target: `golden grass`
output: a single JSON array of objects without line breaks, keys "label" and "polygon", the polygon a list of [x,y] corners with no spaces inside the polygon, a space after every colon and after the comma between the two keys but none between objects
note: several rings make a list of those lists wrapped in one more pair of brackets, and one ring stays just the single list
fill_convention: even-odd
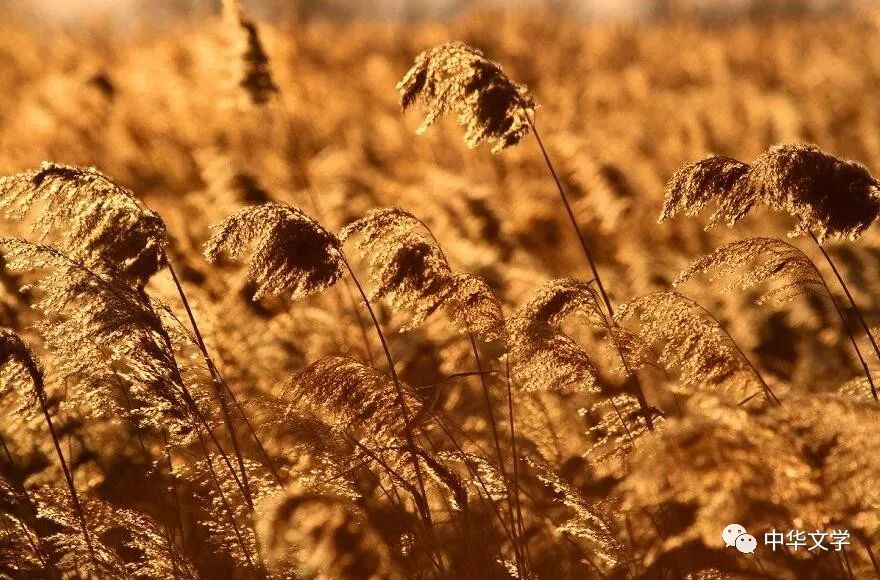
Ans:
[{"label": "golden grass", "polygon": [[[4,230],[0,246],[0,578],[859,578],[880,575],[874,430],[878,420],[880,200],[871,168],[880,167],[880,62],[874,56],[880,25],[870,14],[827,20],[761,20],[705,28],[693,22],[591,26],[540,12],[474,12],[443,23],[257,23],[231,0],[215,18],[128,36],[100,29],[90,38],[32,25],[1,25],[0,47],[0,201]],[[760,541],[770,529],[850,530],[846,551],[770,551]],[[739,522],[760,539],[756,559],[723,547],[721,529]]]}]

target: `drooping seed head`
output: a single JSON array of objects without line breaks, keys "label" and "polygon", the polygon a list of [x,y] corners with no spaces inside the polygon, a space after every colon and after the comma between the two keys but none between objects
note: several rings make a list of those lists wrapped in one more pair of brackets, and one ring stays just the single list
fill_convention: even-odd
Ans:
[{"label": "drooping seed head", "polygon": [[710,157],[687,166],[678,171],[668,183],[661,221],[680,213],[695,215],[714,199],[719,206],[709,219],[709,228],[721,220],[731,226],[746,216],[756,204],[763,204],[776,211],[787,213],[797,220],[792,236],[813,233],[821,241],[830,238],[856,240],[880,215],[880,187],[868,170],[862,164],[837,158],[812,145],[791,144],[772,147],[761,155],[750,165],[726,157]]},{"label": "drooping seed head", "polygon": [[36,171],[0,178],[0,208],[9,219],[23,219],[34,207],[39,208],[33,227],[41,239],[54,238],[62,249],[72,252],[94,263],[112,264],[124,277],[138,286],[142,286],[166,264],[167,233],[165,224],[159,215],[148,209],[128,190],[116,184],[95,168],[83,168],[46,162]]},{"label": "drooping seed head", "polygon": [[419,102],[426,110],[426,116],[418,132],[423,133],[440,117],[448,113],[456,113],[460,124],[466,127],[465,141],[471,149],[484,142],[494,142],[492,152],[497,153],[518,143],[530,130],[528,115],[535,109],[535,103],[527,88],[512,81],[495,62],[486,59],[482,52],[461,42],[452,42],[429,49],[418,55],[413,65],[397,86],[404,111]]},{"label": "drooping seed head", "polygon": [[205,255],[209,261],[216,262],[223,253],[235,258],[254,248],[246,276],[257,286],[254,298],[287,293],[295,300],[322,291],[336,283],[344,274],[344,264],[339,249],[339,239],[299,209],[284,204],[269,203],[243,208],[212,229],[215,231],[205,246]]}]

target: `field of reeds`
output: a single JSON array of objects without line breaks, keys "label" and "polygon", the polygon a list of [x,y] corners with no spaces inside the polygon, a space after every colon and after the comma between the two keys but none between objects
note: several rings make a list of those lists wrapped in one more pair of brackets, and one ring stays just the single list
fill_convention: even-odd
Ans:
[{"label": "field of reeds", "polygon": [[[871,578],[880,576],[880,457],[875,449],[880,422],[880,185],[870,172],[880,170],[880,16],[868,14],[703,24],[689,20],[635,24],[592,24],[542,11],[470,12],[442,22],[257,21],[234,0],[211,16],[154,29],[58,28],[47,23],[6,20],[0,31],[0,213],[0,578],[396,579]],[[759,540],[752,555],[724,545],[722,529],[739,523]],[[814,534],[845,532],[848,542],[816,549]],[[769,547],[765,533],[786,533],[785,543]],[[803,547],[787,533],[810,532]]]}]

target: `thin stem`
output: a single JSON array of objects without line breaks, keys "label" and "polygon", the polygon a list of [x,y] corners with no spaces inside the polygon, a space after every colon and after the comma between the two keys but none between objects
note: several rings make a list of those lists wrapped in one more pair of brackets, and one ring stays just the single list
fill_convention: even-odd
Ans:
[{"label": "thin stem", "polygon": [[[852,345],[856,355],[859,360],[864,372],[870,388],[873,397],[875,401],[879,401],[877,389],[875,385],[869,368],[861,352],[861,350],[850,329],[845,315],[834,297],[831,296],[832,303],[837,313],[841,320],[845,331]],[[831,293],[826,284],[826,290]]]},{"label": "thin stem", "polygon": [[530,116],[526,113],[527,119],[546,164],[556,186],[569,219],[577,236],[584,254],[587,260],[606,308],[611,317],[614,311],[609,297],[605,289],[593,257],[592,252],[578,224],[568,199],[561,184],[560,180],[547,152],[539,133]]},{"label": "thin stem", "polygon": [[405,434],[421,497],[417,502],[419,510],[426,523],[431,527],[431,518],[424,481],[417,455],[408,408],[407,408],[402,387],[394,365],[394,361],[383,332],[366,294],[351,266],[343,252],[339,250],[340,257],[361,296],[372,321],[381,344],[396,392],[397,398],[405,424]]},{"label": "thin stem", "polygon": [[172,506],[174,510],[176,522],[180,531],[180,540],[182,545],[186,545],[185,531],[180,506],[180,500],[176,482],[174,476],[174,467],[167,432],[163,428],[162,433],[163,440],[165,447],[166,460],[170,477],[170,488],[172,492]]},{"label": "thin stem", "polygon": [[[508,409],[511,444],[511,448],[513,459],[513,474],[515,498],[515,504],[517,515],[517,524],[520,538],[524,538],[524,528],[520,498],[519,471],[519,457],[516,439],[515,419],[515,415],[512,392],[512,387],[510,361],[509,353],[505,358],[505,372]],[[523,549],[528,550],[527,542],[524,541]]]},{"label": "thin stem", "polygon": [[[809,232],[811,237],[827,262],[838,281],[852,307],[857,318],[878,359],[880,363],[880,348],[867,323],[860,308],[855,300],[834,261],[813,233]],[[872,384],[872,393],[875,399],[878,400],[878,395]]]},{"label": "thin stem", "polygon": [[197,344],[204,358],[212,376],[212,381],[226,421],[239,462],[239,466],[242,471],[243,484],[250,495],[247,480],[247,476],[244,470],[243,460],[239,451],[234,429],[229,417],[224,395],[217,387],[222,387],[229,396],[232,402],[246,426],[263,459],[265,465],[269,469],[278,485],[283,487],[283,482],[271,459],[261,441],[252,423],[234,393],[225,380],[211,357],[175,270],[169,259],[168,267],[192,327]]},{"label": "thin stem", "polygon": [[[298,169],[315,216],[319,223],[327,223],[324,211],[318,197],[315,193],[306,163],[303,157],[299,152],[300,148],[300,142],[295,136],[290,135],[293,148],[298,152],[291,156],[294,160],[294,166]],[[365,353],[370,364],[374,366],[374,354],[368,335],[367,329],[357,307],[355,295],[348,280],[344,280],[345,293],[349,301],[349,307],[358,324],[359,329],[365,349]]]},{"label": "thin stem", "polygon": [[[833,306],[839,317],[856,355],[863,369],[871,391],[874,400],[880,402],[877,389],[874,383],[872,375],[859,346],[849,327],[849,324],[843,311],[833,294],[824,276],[816,269],[816,271],[823,286],[831,301]],[[811,232],[811,236],[818,247],[825,257],[832,269],[838,277],[840,284],[848,291],[833,262],[827,254],[822,246]]]},{"label": "thin stem", "polygon": [[56,453],[70,493],[72,506],[79,522],[93,566],[98,567],[98,561],[95,554],[84,511],[77,493],[72,475],[65,460],[57,434],[48,407],[42,378],[37,370],[28,368],[28,370],[34,383],[34,387],[40,407],[51,436]]},{"label": "thin stem", "polygon": [[231,441],[241,475],[242,482],[245,499],[249,509],[253,511],[253,501],[248,480],[247,471],[236,433],[221,384],[217,370],[208,352],[193,313],[176,272],[169,258],[166,262],[186,313],[192,326],[198,348],[204,357],[211,376],[211,383],[222,412],[223,419]]},{"label": "thin stem", "polygon": [[880,566],[868,539],[860,533],[854,533],[855,537],[867,552],[875,572],[878,578],[880,578]]},{"label": "thin stem", "polygon": [[[501,447],[497,425],[492,407],[492,403],[489,392],[488,382],[484,373],[477,344],[473,334],[469,330],[468,335],[477,367],[480,372],[480,380],[485,403],[493,438],[493,441],[502,477],[506,484],[508,478],[505,466],[505,462]],[[511,497],[512,493],[508,489],[507,500],[512,528],[513,532],[512,539],[514,543],[514,551],[516,556],[517,566],[521,572],[522,562],[522,558],[518,544],[517,535],[517,527],[515,524],[516,513],[513,501]]]},{"label": "thin stem", "polygon": [[846,568],[848,575],[851,580],[855,580],[855,578],[849,559],[845,546],[842,549],[843,558]]},{"label": "thin stem", "polygon": [[372,344],[368,337],[367,328],[357,308],[357,301],[350,283],[347,279],[344,282],[346,296],[349,301],[349,307],[357,322],[362,341],[364,343],[365,353],[370,364],[375,365],[374,356]]},{"label": "thin stem", "polygon": [[[523,111],[544,159],[546,165],[555,184],[561,200],[573,229],[576,234],[583,252],[597,285],[601,297],[607,310],[609,319],[613,320],[614,310],[601,278],[590,248],[578,224],[570,203],[537,129],[528,111],[523,107]],[[641,382],[636,374],[632,373],[630,377],[633,383],[635,393],[648,429],[653,432],[654,428],[650,408],[645,397]],[[614,339],[615,346],[620,352],[621,348]],[[622,359],[623,353],[619,352]]]}]

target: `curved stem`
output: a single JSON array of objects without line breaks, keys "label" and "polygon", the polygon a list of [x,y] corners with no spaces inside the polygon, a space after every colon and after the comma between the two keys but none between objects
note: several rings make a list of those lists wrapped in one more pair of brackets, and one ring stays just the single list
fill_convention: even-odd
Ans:
[{"label": "curved stem", "polygon": [[[817,272],[826,292],[829,296],[846,332],[856,354],[864,371],[874,400],[880,402],[877,389],[874,383],[872,375],[859,346],[849,327],[845,314],[832,293],[826,280],[816,269]],[[825,258],[848,297],[873,345],[873,339],[843,279],[829,255],[812,232],[810,232],[810,236]],[[880,357],[880,351],[877,356]]]},{"label": "curved stem", "polygon": [[27,369],[34,383],[34,387],[41,410],[51,435],[52,441],[70,493],[72,506],[80,525],[83,536],[93,565],[97,568],[99,564],[95,554],[84,511],[79,498],[72,475],[63,454],[58,436],[48,408],[42,377],[31,369]]},{"label": "curved stem", "polygon": [[880,565],[874,552],[870,544],[870,540],[862,534],[858,532],[853,534],[866,551],[872,564],[872,566],[878,578],[880,578]]},{"label": "curved stem", "polygon": [[[489,390],[488,382],[484,373],[477,343],[472,332],[468,330],[468,337],[479,373],[481,385],[492,434],[495,449],[502,477],[507,486],[508,478],[504,458],[501,447],[497,424],[493,410]],[[517,537],[518,526],[514,525],[517,517],[510,490],[508,490],[507,499],[512,531],[513,546],[518,568],[522,567],[522,557]],[[515,493],[518,499],[518,489]]]},{"label": "curved stem", "polygon": [[[515,417],[514,407],[512,393],[512,386],[509,353],[505,359],[505,366],[507,398],[509,419],[510,433],[513,461],[513,474],[515,498],[515,505],[517,513],[517,521],[520,537],[524,538],[524,529],[521,505],[519,494],[520,489],[519,482],[519,457],[516,440]],[[528,552],[528,547],[526,543],[523,547]]]},{"label": "curved stem", "polygon": [[283,485],[282,480],[258,436],[253,426],[231,389],[221,375],[209,353],[189,303],[176,272],[169,257],[167,261],[168,268],[194,333],[197,345],[204,358],[212,378],[212,385],[221,408],[225,425],[229,434],[241,473],[244,491],[249,508],[253,511],[253,503],[243,458],[239,445],[236,433],[227,404],[224,391],[229,395],[246,425],[266,464],[278,484]]},{"label": "curved stem", "polygon": [[[524,107],[523,111],[544,159],[546,165],[555,184],[561,200],[573,229],[576,234],[583,252],[597,285],[601,297],[610,319],[613,320],[614,310],[601,278],[590,248],[583,233],[582,233],[563,187],[530,114]],[[633,373],[630,376],[644,419],[649,430],[653,431],[654,427],[649,404],[646,399],[642,386],[637,374]],[[614,342],[622,359],[624,355],[615,341]]]},{"label": "curved stem", "polygon": [[369,314],[381,344],[396,392],[398,401],[405,424],[405,435],[410,452],[411,459],[417,480],[420,496],[414,495],[420,513],[430,528],[431,518],[423,476],[416,451],[409,411],[406,404],[402,387],[394,365],[394,361],[383,332],[366,294],[351,266],[344,254],[340,248],[339,255],[359,293]]},{"label": "curved stem", "polygon": [[850,329],[844,313],[835,298],[831,295],[830,290],[826,284],[826,290],[831,298],[832,303],[841,321],[845,331],[853,347],[855,353],[860,362],[867,379],[873,398],[878,402],[878,393],[869,368],[862,354],[861,350]]},{"label": "curved stem", "polygon": [[[855,300],[834,261],[813,233],[810,231],[810,236],[822,254],[835,276],[849,301],[858,320],[880,363],[880,348],[867,323],[860,308]],[[872,393],[876,401],[880,400],[872,382],[870,378],[872,389]]]},{"label": "curved stem", "polygon": [[570,222],[579,241],[583,252],[586,258],[609,316],[613,316],[614,311],[609,297],[606,291],[594,260],[593,255],[584,235],[581,231],[567,196],[565,193],[560,180],[547,152],[539,133],[530,115],[526,114],[527,119],[551,176],[556,186]]}]

